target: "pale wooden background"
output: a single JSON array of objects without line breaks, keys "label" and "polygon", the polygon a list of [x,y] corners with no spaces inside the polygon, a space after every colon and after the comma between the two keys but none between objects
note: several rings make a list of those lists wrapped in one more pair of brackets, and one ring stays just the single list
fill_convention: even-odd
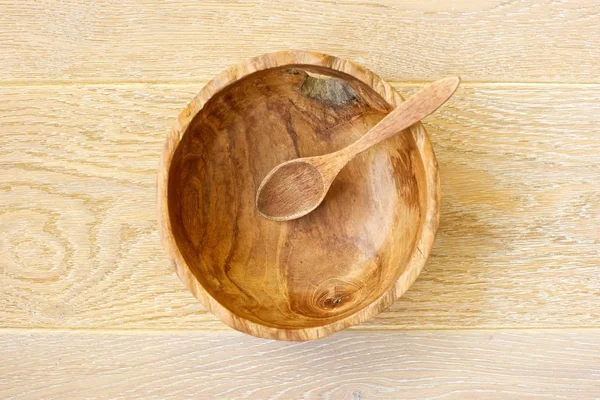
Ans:
[{"label": "pale wooden background", "polygon": [[[595,1],[436,1],[432,0],[206,1],[0,1],[0,398],[326,398],[355,400],[413,398],[600,398],[600,5]],[[159,243],[154,208],[155,173],[164,138],[178,113],[216,72],[258,54],[289,48],[316,50],[360,62],[392,83],[402,95],[409,95],[424,83],[448,75],[461,75],[463,83],[453,100],[425,122],[440,163],[443,201],[441,223],[436,245],[422,275],[402,299],[372,321],[315,343],[268,342],[233,332],[205,311],[175,277]]]}]

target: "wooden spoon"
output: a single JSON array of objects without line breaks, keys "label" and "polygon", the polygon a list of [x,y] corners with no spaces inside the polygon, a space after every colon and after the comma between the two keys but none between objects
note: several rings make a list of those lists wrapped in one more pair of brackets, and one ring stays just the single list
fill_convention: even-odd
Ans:
[{"label": "wooden spoon", "polygon": [[300,158],[288,161],[278,165],[267,174],[258,189],[256,199],[256,206],[260,214],[269,219],[280,221],[296,219],[307,214],[315,209],[323,200],[333,181],[343,167],[358,154],[411,126],[433,112],[448,100],[456,90],[460,82],[460,77],[450,77],[439,80],[424,88],[392,111],[375,126],[355,142],[344,148],[335,152],[320,156]]}]

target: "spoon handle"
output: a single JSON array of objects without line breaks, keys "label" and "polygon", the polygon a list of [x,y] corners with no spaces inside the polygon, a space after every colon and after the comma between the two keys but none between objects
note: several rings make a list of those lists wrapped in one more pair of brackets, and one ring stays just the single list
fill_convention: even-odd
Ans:
[{"label": "spoon handle", "polygon": [[453,94],[457,88],[460,82],[460,78],[456,77],[448,77],[437,81],[424,88],[394,109],[374,127],[354,143],[343,149],[339,152],[346,156],[346,163],[356,155],[366,150],[372,146],[392,136],[409,127],[432,113],[448,100]]}]

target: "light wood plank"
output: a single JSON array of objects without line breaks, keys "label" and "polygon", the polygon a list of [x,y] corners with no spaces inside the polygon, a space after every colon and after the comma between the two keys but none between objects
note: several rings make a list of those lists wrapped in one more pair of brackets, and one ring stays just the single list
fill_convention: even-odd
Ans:
[{"label": "light wood plank", "polygon": [[432,80],[448,75],[460,75],[468,81],[600,82],[600,17],[596,1],[505,1],[501,0],[440,2],[436,0],[399,2],[395,0],[352,0],[244,1],[222,0],[128,1],[28,0],[24,1],[0,0],[0,82],[74,81],[101,82],[132,81],[190,81],[205,80],[231,65],[262,53],[293,48],[321,51],[359,62],[390,80]]},{"label": "light wood plank", "polygon": [[[139,85],[0,87],[0,123],[2,127],[0,157],[0,327],[173,328],[227,329],[223,324],[204,311],[173,274],[159,242],[155,220],[155,173],[164,138],[178,112],[202,85]],[[555,327],[600,326],[600,135],[600,86],[462,85],[452,101],[425,121],[440,163],[443,201],[441,223],[436,244],[423,273],[406,295],[385,312],[358,329],[374,329],[478,327]],[[404,95],[417,89],[411,85],[398,88]]]},{"label": "light wood plank", "polygon": [[591,399],[600,396],[600,332],[596,330],[551,331],[462,331],[344,332],[320,341],[293,344],[256,339],[237,333],[193,332],[165,332],[139,335],[99,332],[0,332],[3,361],[0,365],[0,397],[15,399],[100,398],[104,399],[149,398],[306,399],[498,399],[514,398]]}]

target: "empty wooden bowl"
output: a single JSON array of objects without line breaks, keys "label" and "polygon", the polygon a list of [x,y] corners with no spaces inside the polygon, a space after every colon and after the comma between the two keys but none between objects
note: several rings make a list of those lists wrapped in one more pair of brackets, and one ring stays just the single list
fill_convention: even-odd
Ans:
[{"label": "empty wooden bowl", "polygon": [[223,72],[206,85],[181,114],[167,139],[161,159],[158,180],[158,214],[163,244],[174,261],[178,275],[198,299],[225,323],[236,329],[259,337],[287,340],[308,340],[320,338],[373,317],[406,291],[419,274],[432,247],[439,220],[439,185],[437,165],[427,134],[420,123],[358,156],[341,171],[322,204],[307,216],[287,222],[277,222],[262,218],[255,207],[256,190],[264,177],[275,165],[296,157],[321,155],[341,148],[356,140],[403,100],[387,83],[365,68],[338,58],[311,52],[291,51],[263,55]]}]

